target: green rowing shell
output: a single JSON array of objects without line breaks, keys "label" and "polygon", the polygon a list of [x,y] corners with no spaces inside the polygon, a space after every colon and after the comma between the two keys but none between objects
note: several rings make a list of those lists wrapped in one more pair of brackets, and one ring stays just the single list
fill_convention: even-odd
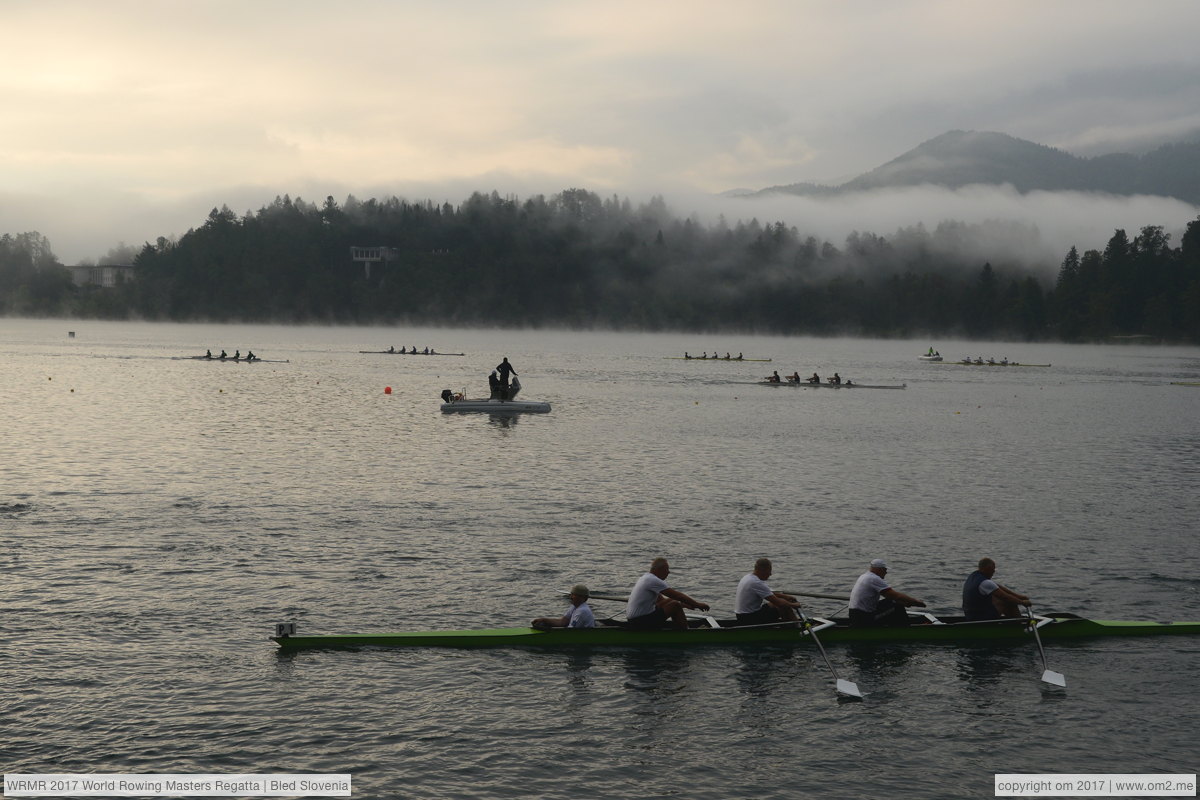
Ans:
[{"label": "green rowing shell", "polygon": [[[798,627],[759,627],[701,628],[684,631],[669,630],[641,631],[613,626],[602,626],[591,629],[562,629],[540,630],[524,627],[495,629],[359,634],[303,635],[271,637],[284,650],[357,648],[362,647],[450,647],[459,648],[527,646],[532,647],[670,647],[792,644],[809,639]],[[1024,619],[990,622],[927,624],[880,628],[838,626],[822,629],[819,634],[822,643],[974,643],[1031,641]],[[1200,622],[1148,622],[1088,620],[1076,617],[1058,617],[1038,631],[1044,640],[1054,640],[1095,637],[1114,637],[1200,634]]]}]

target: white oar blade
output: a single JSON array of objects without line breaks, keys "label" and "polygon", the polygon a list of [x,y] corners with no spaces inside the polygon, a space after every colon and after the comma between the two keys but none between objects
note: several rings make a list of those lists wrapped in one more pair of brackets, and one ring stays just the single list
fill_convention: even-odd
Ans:
[{"label": "white oar blade", "polygon": [[1059,687],[1066,688],[1066,677],[1061,673],[1046,669],[1041,676],[1042,681]]},{"label": "white oar blade", "polygon": [[839,678],[836,682],[836,686],[838,693],[852,697],[863,698],[863,695],[855,683],[848,680]]}]

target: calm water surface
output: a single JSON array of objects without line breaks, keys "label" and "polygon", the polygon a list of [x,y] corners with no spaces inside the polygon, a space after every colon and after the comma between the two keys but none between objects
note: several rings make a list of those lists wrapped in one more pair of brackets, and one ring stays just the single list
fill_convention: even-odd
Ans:
[{"label": "calm water surface", "polygon": [[[581,580],[597,591],[625,592],[655,554],[671,558],[673,584],[729,613],[735,584],[760,554],[775,559],[775,588],[843,594],[872,557],[888,558],[894,585],[946,612],[956,607],[962,580],[982,554],[998,559],[1000,580],[1032,596],[1039,606],[1116,619],[1199,619],[1200,389],[1170,383],[1200,380],[1200,349],[422,329],[172,325],[0,320],[0,395],[7,431],[0,443],[0,677],[0,767],[6,772],[353,772],[356,798],[726,798],[991,797],[995,772],[1196,772],[1200,643],[1189,639],[1051,644],[1051,667],[1068,675],[1068,691],[1043,690],[1035,648],[831,647],[836,666],[869,694],[863,703],[838,703],[822,661],[809,649],[314,652],[281,657],[267,638],[275,621],[296,620],[305,632],[349,632],[508,625],[562,611],[559,591]],[[529,398],[551,401],[553,413],[508,419],[438,413],[443,387],[479,394],[502,355],[514,362]],[[754,386],[769,370],[832,373],[870,384],[907,384],[905,391],[830,391]],[[949,357],[983,354],[1053,367],[992,369],[918,363],[930,343]],[[289,363],[223,364],[179,359],[206,349],[247,350]],[[715,348],[774,360],[770,363],[686,362],[665,357]],[[467,356],[434,358],[360,354],[389,346],[427,346]]]}]

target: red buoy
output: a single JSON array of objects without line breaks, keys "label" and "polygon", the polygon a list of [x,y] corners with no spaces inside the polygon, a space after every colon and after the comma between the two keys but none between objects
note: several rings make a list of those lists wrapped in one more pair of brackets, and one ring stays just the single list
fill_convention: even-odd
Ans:
[{"label": "red buoy", "polygon": [[391,395],[392,391],[392,387],[390,386],[386,386],[383,393]]}]

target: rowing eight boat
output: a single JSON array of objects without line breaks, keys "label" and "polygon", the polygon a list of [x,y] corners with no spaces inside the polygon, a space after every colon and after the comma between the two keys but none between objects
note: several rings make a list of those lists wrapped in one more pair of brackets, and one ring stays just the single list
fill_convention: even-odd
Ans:
[{"label": "rowing eight boat", "polygon": [[[719,627],[702,622],[688,630],[636,630],[605,620],[592,629],[536,629],[523,627],[474,630],[451,630],[364,634],[296,635],[292,625],[277,626],[277,635],[272,638],[282,650],[358,648],[362,647],[443,647],[466,648],[497,647],[672,647],[794,644],[807,641],[797,623],[735,627],[733,622],[713,620]],[[812,618],[823,625],[820,636],[823,643],[897,643],[934,644],[1026,642],[1030,628],[1028,620],[1021,618],[966,623],[962,618],[922,615],[923,624],[895,627],[851,627],[845,619]],[[1121,636],[1200,635],[1200,622],[1145,622],[1089,620],[1071,614],[1051,612],[1042,617],[1041,638],[1049,640]]]}]

